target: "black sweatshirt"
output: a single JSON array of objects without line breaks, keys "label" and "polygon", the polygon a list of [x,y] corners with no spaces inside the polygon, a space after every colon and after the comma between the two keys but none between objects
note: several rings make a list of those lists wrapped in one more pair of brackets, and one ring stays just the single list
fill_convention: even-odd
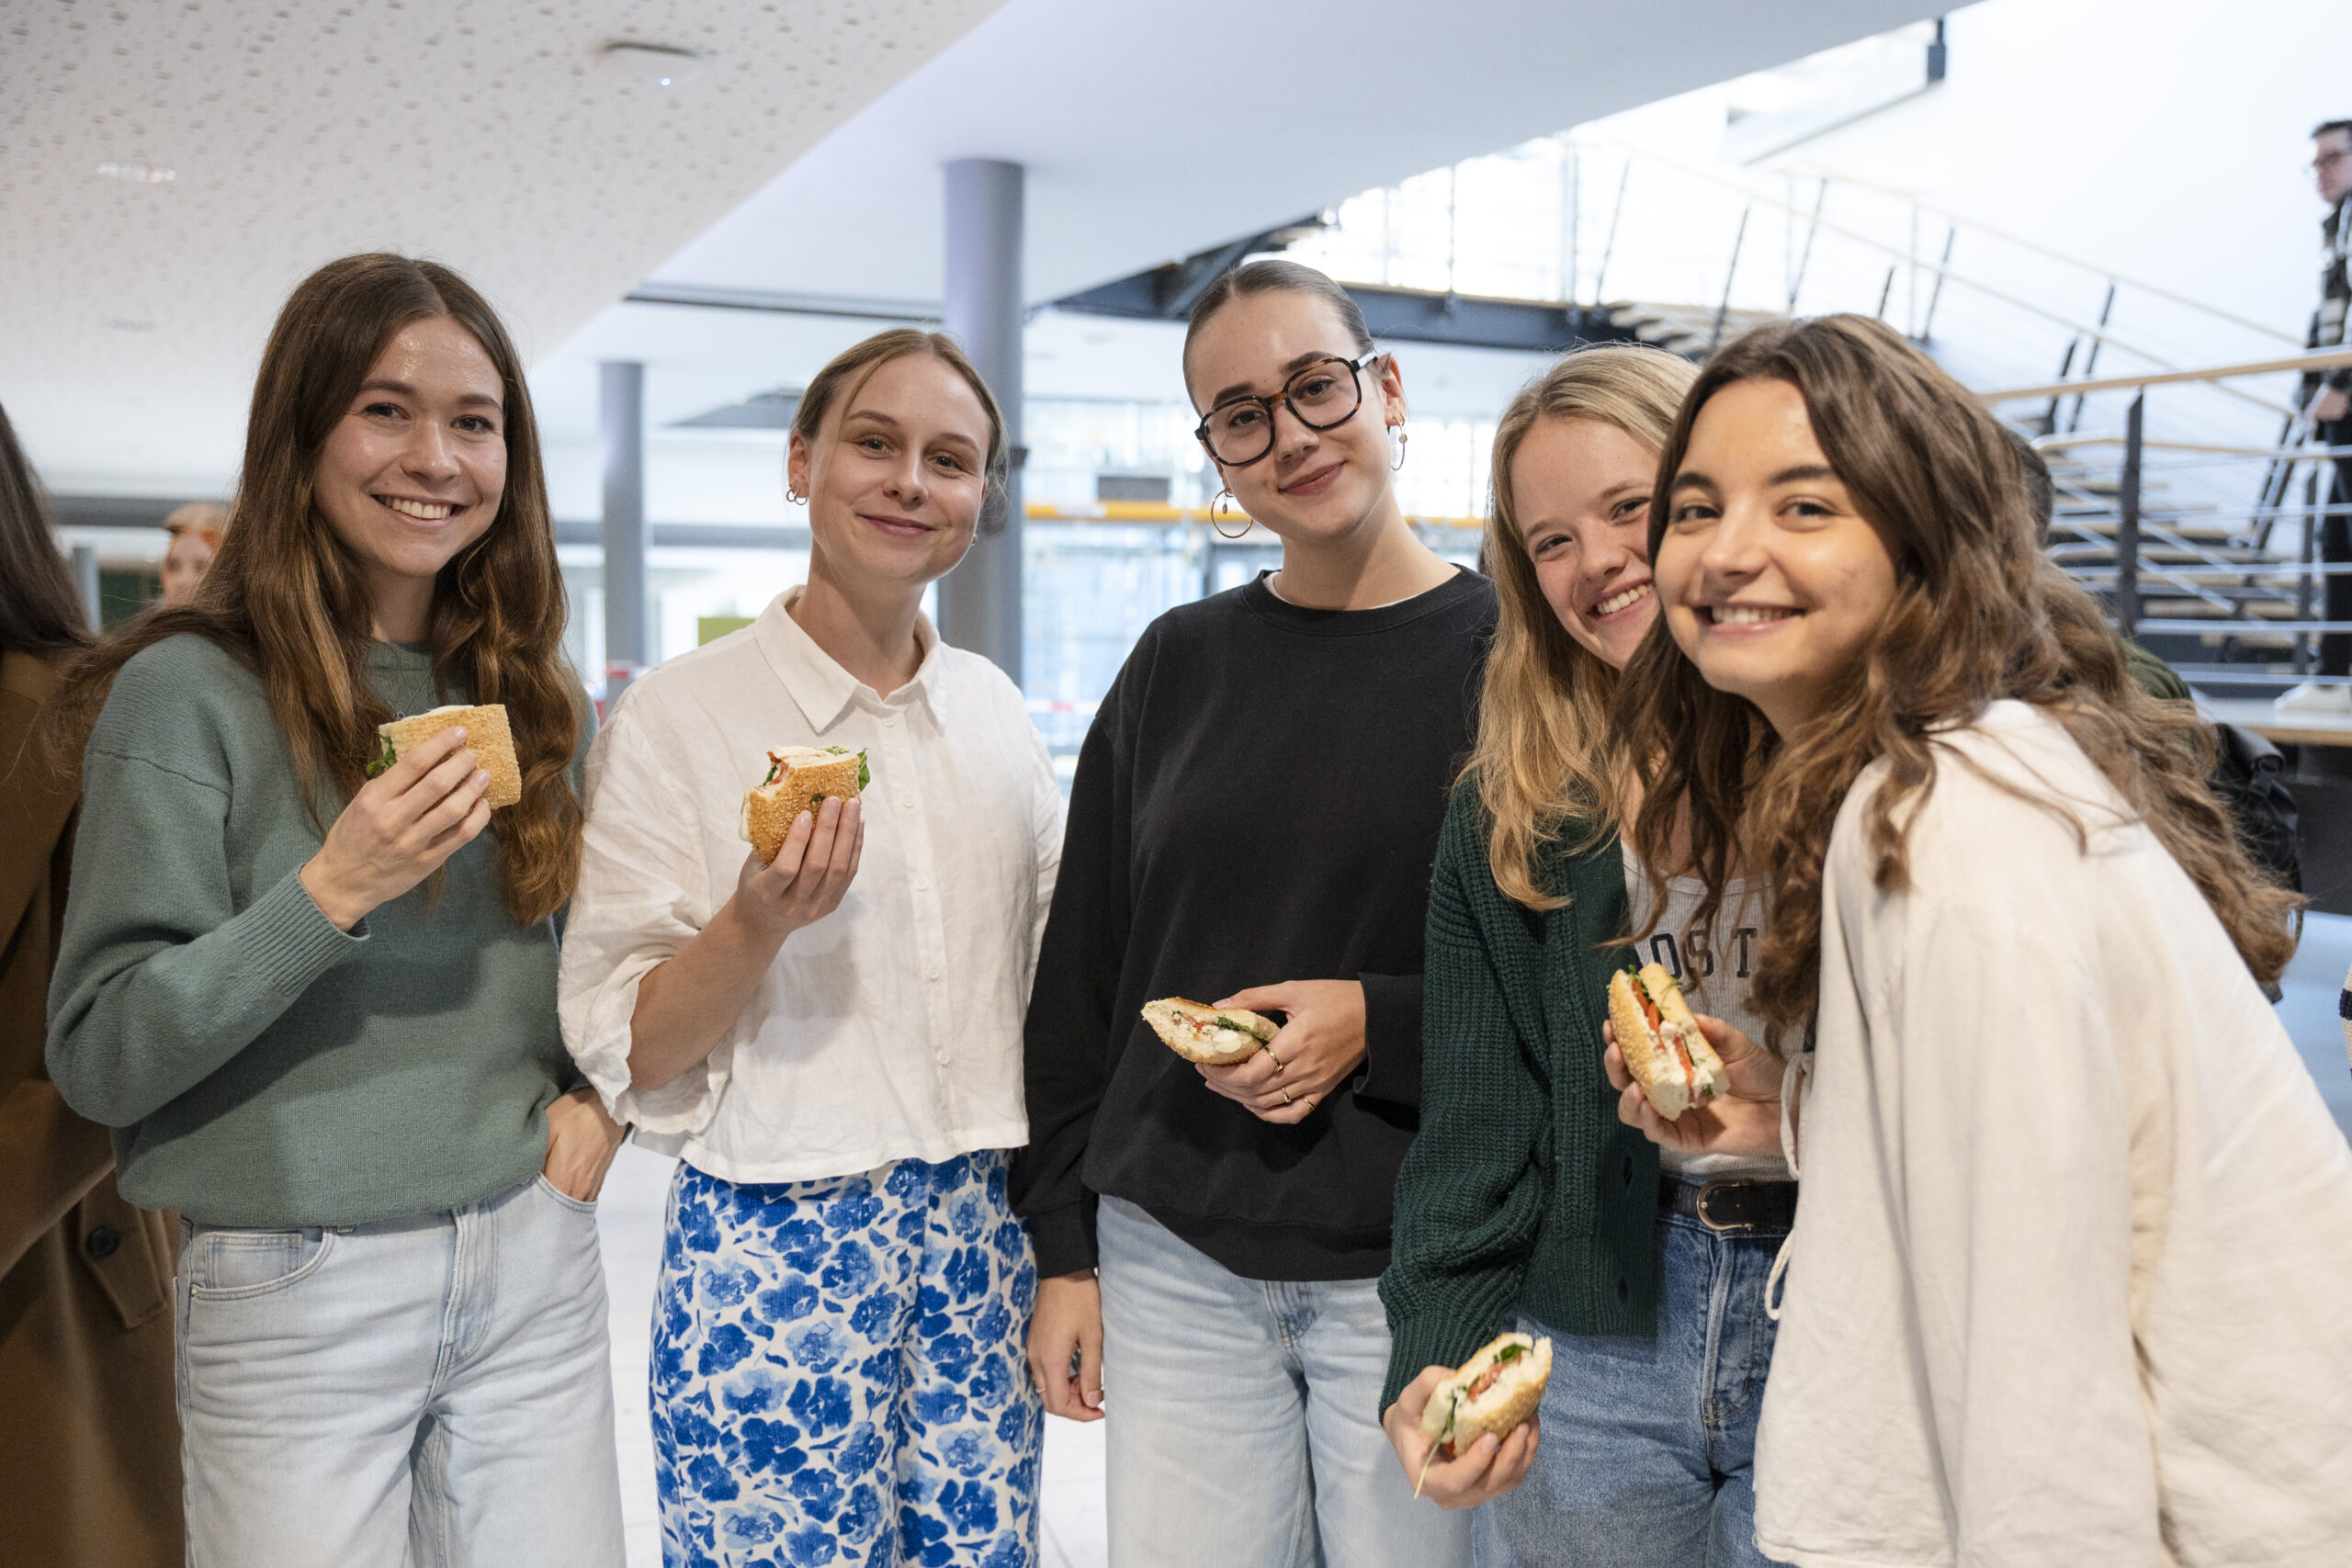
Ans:
[{"label": "black sweatshirt", "polygon": [[[1287,1280],[1371,1279],[1386,1265],[1395,1176],[1419,1122],[1424,906],[1451,782],[1471,744],[1476,682],[1497,614],[1492,583],[1467,571],[1411,600],[1371,611],[1317,611],[1286,604],[1260,581],[1169,612],[1148,627],[1101,706],[1080,755],[1058,877],[1025,1025],[1025,1074],[1031,1143],[1013,1161],[1012,1193],[1047,1277],[1093,1266],[1096,1194],[1123,1197],[1238,1276]],[[1368,1059],[1329,1100],[1295,1126],[1270,1124],[1216,1093],[1140,1019],[1145,1001],[1177,995],[1208,1003],[1252,986],[1316,979],[1361,979],[1365,990]]]}]

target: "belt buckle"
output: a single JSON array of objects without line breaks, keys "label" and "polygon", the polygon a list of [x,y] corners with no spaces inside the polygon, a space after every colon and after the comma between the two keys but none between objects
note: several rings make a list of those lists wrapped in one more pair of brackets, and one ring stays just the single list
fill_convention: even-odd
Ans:
[{"label": "belt buckle", "polygon": [[1720,1190],[1752,1188],[1758,1183],[1748,1179],[1728,1179],[1703,1183],[1695,1200],[1696,1215],[1706,1229],[1714,1234],[1741,1234],[1755,1230],[1754,1222],[1718,1222],[1711,1214],[1709,1205],[1711,1197]]}]

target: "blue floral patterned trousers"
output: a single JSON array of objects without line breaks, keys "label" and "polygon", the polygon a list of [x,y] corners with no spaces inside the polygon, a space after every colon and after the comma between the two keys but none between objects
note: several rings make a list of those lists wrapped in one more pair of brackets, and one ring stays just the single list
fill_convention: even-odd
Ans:
[{"label": "blue floral patterned trousers", "polygon": [[1024,1344],[1037,1284],[1029,1245],[1007,1201],[1005,1156],[988,1150],[933,1164],[910,1159],[848,1179],[736,1185],[681,1164],[673,1179],[651,1339],[652,1425],[666,1568],[797,1568],[805,1565],[1035,1568],[1041,1406],[1027,1377]]}]

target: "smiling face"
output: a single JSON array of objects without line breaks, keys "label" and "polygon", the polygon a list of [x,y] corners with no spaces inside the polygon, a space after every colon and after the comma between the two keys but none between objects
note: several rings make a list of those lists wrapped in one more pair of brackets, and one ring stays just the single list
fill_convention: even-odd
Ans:
[{"label": "smiling face", "polygon": [[440,570],[492,526],[503,493],[507,466],[501,378],[481,344],[452,318],[441,315],[412,322],[396,335],[377,360],[320,450],[314,476],[314,504],[358,562],[381,621],[392,601],[429,604],[432,584]]},{"label": "smiling face", "polygon": [[1540,418],[1528,428],[1510,461],[1508,482],[1521,537],[1544,598],[1574,640],[1614,669],[1622,670],[1655,619],[1657,607],[1647,558],[1647,527],[1658,453],[1615,425],[1589,416]]},{"label": "smiling face", "polygon": [[954,368],[928,354],[910,354],[884,362],[835,407],[827,409],[813,440],[794,433],[786,472],[793,489],[808,497],[813,552],[841,585],[891,586],[911,593],[952,569],[971,546],[983,497],[991,423],[979,397]]},{"label": "smiling face", "polygon": [[1673,638],[1711,686],[1748,698],[1783,736],[1816,715],[1894,601],[1895,566],[1877,529],[1859,513],[1819,446],[1801,392],[1786,380],[1751,379],[1733,383],[1711,397],[1699,413],[1667,502],[1668,520],[1652,566]]},{"label": "smiling face", "polygon": [[[1329,431],[1309,430],[1286,404],[1276,406],[1272,449],[1251,464],[1216,467],[1220,477],[1250,516],[1284,539],[1336,540],[1381,521],[1395,505],[1389,481],[1388,426],[1404,422],[1406,407],[1395,362],[1384,356],[1360,372],[1362,400],[1352,415]],[[1237,397],[1276,395],[1297,372],[1323,357],[1351,361],[1363,353],[1329,302],[1301,290],[1280,289],[1232,298],[1202,325],[1191,342],[1183,367],[1194,406],[1202,414]]]}]

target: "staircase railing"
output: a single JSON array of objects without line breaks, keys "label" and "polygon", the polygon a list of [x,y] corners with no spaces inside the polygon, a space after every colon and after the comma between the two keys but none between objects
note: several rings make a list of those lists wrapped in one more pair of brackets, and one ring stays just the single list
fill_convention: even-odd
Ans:
[{"label": "staircase railing", "polygon": [[[2043,414],[2012,415],[2051,463],[2056,494],[2050,551],[2073,578],[2105,599],[2124,635],[2155,644],[2183,673],[2205,686],[2255,693],[2313,678],[2319,637],[2352,632],[2352,623],[2313,615],[2319,583],[2352,572],[2352,563],[2324,562],[2319,547],[2324,519],[2352,514],[2352,500],[2335,495],[2335,461],[2352,457],[2352,448],[2311,444],[2307,421],[2291,414],[2277,444],[2151,437],[2149,426],[2155,402],[2256,379],[2352,367],[2352,350],[2331,350],[2192,368],[2165,368],[2004,388],[1978,393],[1996,412],[2072,399],[2104,406],[2127,396],[2120,434],[2050,433]],[[2300,479],[2302,502],[2290,503]]]}]

